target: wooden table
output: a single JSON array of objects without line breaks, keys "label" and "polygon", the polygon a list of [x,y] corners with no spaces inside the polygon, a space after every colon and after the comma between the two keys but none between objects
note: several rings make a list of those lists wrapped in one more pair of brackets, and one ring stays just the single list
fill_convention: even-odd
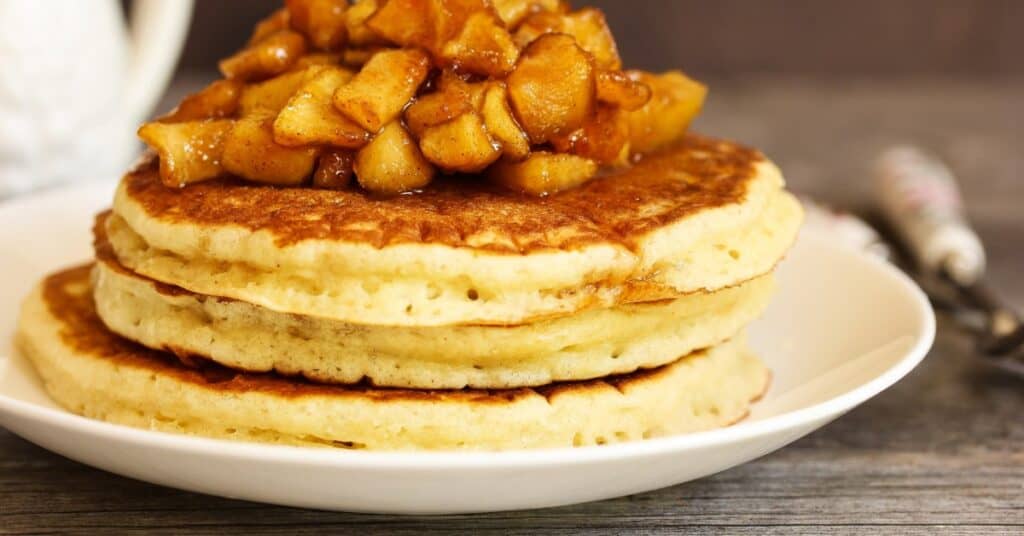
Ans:
[{"label": "wooden table", "polygon": [[[461,531],[530,534],[542,529],[564,532],[675,532],[748,534],[781,533],[983,533],[1024,534],[1024,382],[985,369],[971,351],[971,341],[941,317],[939,334],[929,358],[904,381],[825,428],[774,454],[706,479],[650,493],[602,502],[540,511],[434,518],[406,518],[304,511],[210,497],[163,488],[111,475],[67,460],[0,430],[0,533],[101,532],[175,534],[187,531],[248,534],[382,531],[415,534]],[[1020,307],[1024,299],[1024,82],[829,82],[736,79],[713,83],[713,97],[698,128],[758,145],[779,162],[794,189],[842,207],[865,208],[869,202],[868,166],[874,154],[895,141],[909,140],[942,153],[962,178],[972,217],[990,250],[992,282]],[[171,93],[177,95],[194,84],[179,82]]]}]

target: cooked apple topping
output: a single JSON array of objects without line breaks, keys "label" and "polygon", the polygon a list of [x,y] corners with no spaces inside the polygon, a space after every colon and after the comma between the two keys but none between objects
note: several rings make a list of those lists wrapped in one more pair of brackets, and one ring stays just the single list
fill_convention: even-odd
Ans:
[{"label": "cooked apple topping", "polygon": [[401,193],[424,187],[440,173],[475,173],[507,188],[543,196],[583,184],[605,168],[629,165],[637,155],[653,152],[679,139],[703,104],[706,88],[677,71],[660,74],[623,70],[618,50],[603,13],[590,7],[573,12],[563,0],[329,0],[286,0],[285,6],[258,24],[245,48],[219,63],[224,78],[185,98],[173,112],[140,128],[139,136],[159,154],[161,179],[170,188],[230,175],[265,184],[342,189],[360,187],[376,193]]}]

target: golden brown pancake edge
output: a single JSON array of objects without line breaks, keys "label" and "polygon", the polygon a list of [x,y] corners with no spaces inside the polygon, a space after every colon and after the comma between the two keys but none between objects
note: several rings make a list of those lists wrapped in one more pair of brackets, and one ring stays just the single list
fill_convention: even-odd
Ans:
[{"label": "golden brown pancake edge", "polygon": [[173,189],[161,184],[154,161],[140,166],[124,178],[125,193],[150,216],[166,222],[205,226],[239,226],[248,230],[269,232],[280,247],[310,239],[370,244],[378,248],[401,244],[429,244],[507,254],[526,254],[539,251],[575,249],[596,244],[617,244],[633,250],[644,235],[705,210],[743,202],[750,182],[757,177],[757,166],[767,161],[761,152],[729,141],[688,134],[677,145],[644,157],[629,168],[610,172],[580,187],[547,197],[534,197],[501,189],[476,176],[446,177],[415,193],[381,198],[359,190],[329,190],[306,188],[283,188],[223,179]]},{"label": "golden brown pancake edge", "polygon": [[[60,323],[60,336],[63,343],[78,353],[115,361],[120,365],[144,369],[203,388],[221,392],[263,392],[282,397],[321,396],[349,396],[365,398],[379,403],[391,400],[497,404],[514,402],[523,398],[539,395],[549,400],[558,395],[609,386],[622,391],[632,384],[656,379],[675,363],[631,373],[590,380],[561,382],[534,388],[496,389],[421,390],[375,387],[367,384],[341,385],[316,384],[300,377],[288,377],[273,373],[255,373],[236,371],[195,356],[182,359],[170,352],[157,351],[116,335],[105,326],[95,311],[89,281],[92,263],[60,271],[45,278],[42,284],[43,299],[49,311]],[[701,355],[701,350],[682,358]]]}]

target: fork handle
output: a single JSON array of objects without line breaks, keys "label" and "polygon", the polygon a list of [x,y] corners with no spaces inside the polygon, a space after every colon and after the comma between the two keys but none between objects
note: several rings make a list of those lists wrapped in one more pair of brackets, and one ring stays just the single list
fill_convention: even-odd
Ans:
[{"label": "fork handle", "polygon": [[967,223],[964,215],[962,199],[954,177],[948,168],[938,160],[913,147],[905,146],[891,149],[882,154],[878,161],[875,176],[878,201],[884,215],[912,253],[921,268],[933,274],[945,274],[961,287],[969,287],[979,282],[985,270],[985,253],[980,239]]}]

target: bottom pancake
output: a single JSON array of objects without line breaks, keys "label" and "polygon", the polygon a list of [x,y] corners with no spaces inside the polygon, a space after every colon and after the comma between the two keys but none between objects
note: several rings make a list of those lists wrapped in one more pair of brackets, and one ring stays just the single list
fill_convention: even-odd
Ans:
[{"label": "bottom pancake", "polygon": [[196,369],[184,366],[170,354],[154,351],[108,332],[94,310],[87,265],[50,276],[25,300],[17,340],[40,374],[51,397],[71,411],[93,418],[149,429],[274,443],[393,450],[436,449],[506,449],[577,446],[610,443],[710,429],[730,424],[744,417],[750,402],[764,392],[770,375],[761,361],[748,352],[741,336],[656,369],[594,380],[551,384],[543,387],[497,390],[414,390],[314,384],[306,380],[270,374],[243,373],[213,365]]}]

